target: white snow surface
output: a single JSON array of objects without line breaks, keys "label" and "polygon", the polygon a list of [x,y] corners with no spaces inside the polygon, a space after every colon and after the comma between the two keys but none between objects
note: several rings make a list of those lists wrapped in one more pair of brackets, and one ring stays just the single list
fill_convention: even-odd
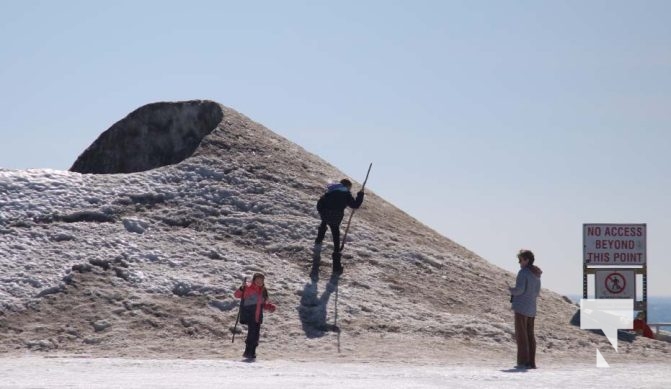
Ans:
[{"label": "white snow surface", "polygon": [[671,387],[671,377],[665,364],[627,364],[613,365],[609,368],[597,368],[593,364],[575,363],[555,363],[536,370],[519,370],[500,364],[469,364],[361,363],[300,362],[283,360],[261,361],[253,363],[216,360],[170,360],[39,358],[0,359],[0,388],[25,389],[49,388],[53,389],[78,388],[86,389],[119,388],[177,388],[181,389],[224,388],[262,388],[285,389],[311,388],[318,389],[379,389],[478,388],[656,388],[663,389]]}]

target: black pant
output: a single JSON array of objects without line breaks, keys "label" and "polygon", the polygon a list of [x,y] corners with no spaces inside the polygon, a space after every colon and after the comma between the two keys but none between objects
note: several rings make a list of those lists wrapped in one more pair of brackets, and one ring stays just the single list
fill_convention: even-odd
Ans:
[{"label": "black pant", "polygon": [[336,221],[331,221],[323,219],[322,220],[318,230],[317,238],[315,239],[315,243],[321,243],[324,239],[327,227],[328,226],[330,228],[333,240],[334,248],[334,252],[340,252],[340,220]]},{"label": "black pant", "polygon": [[259,342],[260,334],[261,323],[257,323],[254,319],[248,325],[248,331],[247,335],[246,342],[245,354],[255,355],[255,351],[257,346]]}]

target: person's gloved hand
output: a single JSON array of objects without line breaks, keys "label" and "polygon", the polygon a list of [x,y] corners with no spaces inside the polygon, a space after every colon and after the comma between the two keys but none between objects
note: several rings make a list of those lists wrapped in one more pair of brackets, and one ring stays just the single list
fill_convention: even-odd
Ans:
[{"label": "person's gloved hand", "polygon": [[358,192],[357,191],[357,195],[363,195],[364,193],[364,191],[362,190]]}]

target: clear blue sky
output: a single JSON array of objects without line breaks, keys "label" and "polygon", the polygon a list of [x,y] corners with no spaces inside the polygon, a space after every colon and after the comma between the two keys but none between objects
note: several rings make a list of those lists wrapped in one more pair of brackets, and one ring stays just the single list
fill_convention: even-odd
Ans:
[{"label": "clear blue sky", "polygon": [[533,249],[544,272],[544,285],[561,293],[582,293],[582,223],[648,223],[649,294],[671,295],[671,256],[666,244],[671,237],[671,34],[670,1],[189,1],[0,1],[0,168],[67,168],[100,133],[138,107],[151,102],[209,98],[237,110],[313,152],[361,182],[369,162],[374,162],[369,188],[429,226],[507,270],[517,271],[515,254],[520,247]]}]

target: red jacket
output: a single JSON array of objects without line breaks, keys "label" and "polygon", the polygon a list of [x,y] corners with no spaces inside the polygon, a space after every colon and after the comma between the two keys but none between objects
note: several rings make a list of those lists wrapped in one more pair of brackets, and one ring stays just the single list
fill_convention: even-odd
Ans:
[{"label": "red jacket", "polygon": [[635,331],[641,333],[642,331],[642,335],[649,338],[654,339],[654,335],[650,327],[643,320],[639,319],[635,319],[633,322],[633,326]]},{"label": "red jacket", "polygon": [[242,289],[237,289],[233,295],[237,298],[244,298],[243,309],[252,309],[255,304],[254,315],[256,322],[260,322],[262,309],[266,310],[272,313],[276,310],[276,306],[263,298],[263,288],[248,282],[244,290],[244,295]]}]

